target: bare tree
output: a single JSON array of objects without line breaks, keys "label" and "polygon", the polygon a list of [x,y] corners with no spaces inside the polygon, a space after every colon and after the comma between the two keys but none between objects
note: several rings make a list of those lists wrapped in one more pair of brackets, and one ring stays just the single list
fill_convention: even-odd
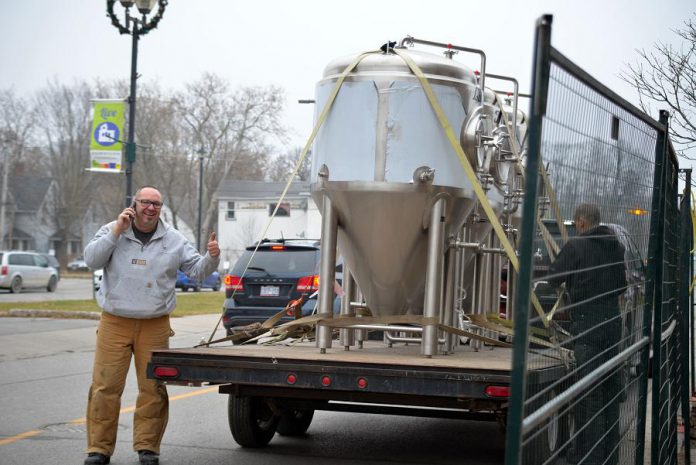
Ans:
[{"label": "bare tree", "polygon": [[[283,139],[285,132],[280,119],[284,98],[282,89],[275,87],[247,87],[231,92],[226,82],[218,76],[208,73],[196,81],[187,85],[185,90],[176,97],[177,111],[184,122],[186,133],[183,137],[191,144],[191,152],[200,150],[204,155],[204,183],[202,187],[202,196],[204,209],[202,233],[204,239],[213,228],[217,219],[217,205],[214,196],[223,180],[233,175],[238,179],[263,179],[268,151],[267,145],[272,137]],[[190,196],[191,211],[196,211],[197,196]]]},{"label": "bare tree", "polygon": [[[267,176],[269,180],[274,181],[286,182],[295,169],[302,151],[302,147],[296,147],[283,154],[281,154],[271,161],[267,170]],[[309,152],[305,157],[296,175],[295,181],[308,181],[310,176],[311,164],[311,155]]]},{"label": "bare tree", "polygon": [[621,78],[636,89],[639,95],[641,108],[648,113],[652,113],[651,102],[665,107],[671,112],[670,131],[673,141],[681,151],[680,155],[691,160],[696,159],[688,156],[686,152],[696,148],[696,24],[692,18],[684,21],[684,28],[672,31],[682,39],[682,45],[678,48],[658,41],[649,52],[643,49],[638,51],[639,59],[636,64],[629,64],[627,70],[620,74]]},{"label": "bare tree", "polygon": [[[217,206],[215,194],[224,179],[231,177],[239,179],[265,179],[273,143],[284,142],[285,131],[280,119],[284,100],[283,89],[276,87],[247,87],[232,91],[224,80],[212,74],[205,74],[198,80],[187,85],[182,92],[163,92],[155,82],[142,84],[139,88],[139,101],[136,129],[137,157],[134,173],[135,185],[153,184],[160,187],[171,212],[174,227],[181,218],[194,225],[198,210],[198,195],[199,153],[203,153],[203,237],[213,229],[217,220]],[[97,81],[93,86],[81,80],[67,86],[54,80],[36,94],[31,108],[22,109],[9,91],[0,93],[0,133],[5,134],[26,131],[26,138],[32,134],[27,127],[8,129],[6,121],[19,125],[36,112],[41,118],[37,118],[33,134],[35,153],[12,149],[12,157],[34,158],[26,166],[50,175],[55,181],[55,203],[50,205],[52,226],[58,240],[57,255],[65,258],[68,241],[82,237],[83,225],[111,220],[122,206],[124,179],[120,176],[84,172],[89,160],[89,135],[91,124],[91,99],[125,97],[128,93],[127,83],[122,80],[112,81]]]},{"label": "bare tree", "polygon": [[138,161],[141,167],[136,173],[137,185],[155,185],[161,190],[166,204],[172,215],[171,221],[175,229],[179,227],[178,222],[186,200],[192,192],[197,172],[197,165],[194,158],[195,154],[191,151],[192,144],[184,130],[181,117],[177,110],[176,104],[170,95],[163,93],[156,82],[141,86],[139,98],[138,117],[136,128],[136,137],[139,144],[138,153]]},{"label": "bare tree", "polygon": [[68,240],[82,237],[81,225],[85,212],[89,209],[97,177],[85,175],[85,169],[88,165],[89,155],[89,135],[91,124],[90,112],[91,108],[90,101],[94,96],[92,88],[84,81],[76,82],[72,85],[63,85],[54,81],[38,93],[35,104],[42,117],[36,121],[41,132],[40,137],[45,148],[45,159],[51,174],[58,186],[58,193],[53,210],[56,234],[59,239],[57,256],[65,257]]},{"label": "bare tree", "polygon": [[23,98],[17,97],[11,89],[0,90],[0,154],[2,158],[2,169],[0,177],[0,247],[3,246],[4,239],[8,231],[12,231],[8,208],[8,178],[14,167],[22,158],[29,141],[34,124],[34,115]]}]

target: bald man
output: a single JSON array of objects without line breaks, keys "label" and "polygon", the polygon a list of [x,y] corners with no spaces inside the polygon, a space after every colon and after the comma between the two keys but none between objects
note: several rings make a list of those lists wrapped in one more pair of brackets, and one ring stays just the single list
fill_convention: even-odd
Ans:
[{"label": "bald man", "polygon": [[168,317],[176,305],[175,281],[179,269],[194,279],[201,281],[218,268],[220,249],[214,233],[210,235],[205,256],[201,255],[184,236],[161,219],[160,215],[163,204],[161,192],[153,186],[144,186],[137,191],[132,205],[120,212],[117,219],[103,226],[86,247],[84,253],[85,261],[91,269],[104,269],[101,287],[97,295],[97,302],[103,310],[97,334],[92,383],[89,391],[87,411],[87,455],[84,465],[97,465],[108,464],[115,448],[121,397],[132,357],[134,358],[139,391],[134,417],[133,447],[138,454],[141,465],[158,465],[161,440],[168,420],[168,398],[165,386],[158,382],[147,378],[146,369],[151,350],[167,348],[172,333]]}]

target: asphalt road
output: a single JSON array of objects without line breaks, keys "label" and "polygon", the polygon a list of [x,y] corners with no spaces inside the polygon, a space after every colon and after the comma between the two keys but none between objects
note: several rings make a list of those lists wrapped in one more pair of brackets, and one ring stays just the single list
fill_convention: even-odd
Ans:
[{"label": "asphalt road", "polygon": [[[307,436],[299,438],[277,437],[264,449],[242,449],[233,441],[227,425],[227,399],[213,388],[191,388],[170,386],[170,421],[162,446],[162,465],[221,464],[243,463],[247,465],[280,464],[289,465],[326,464],[345,465],[428,464],[498,464],[503,462],[504,440],[495,423],[489,423],[345,413],[317,412]],[[85,436],[84,413],[90,380],[97,321],[14,318],[1,318],[0,323],[0,465],[53,464],[81,464],[84,459]],[[137,392],[134,379],[131,375],[123,395],[118,441],[112,464],[137,464],[137,456],[132,450],[132,409]],[[190,347],[210,333],[218,316],[211,315],[173,319],[176,334],[171,341],[172,347]]]},{"label": "asphalt road", "polygon": [[92,279],[64,278],[59,281],[56,291],[52,293],[44,289],[26,289],[19,293],[13,294],[8,290],[0,289],[0,302],[30,302],[45,301],[68,300],[76,300],[89,299],[93,297],[92,290]]},{"label": "asphalt road", "polygon": [[[92,284],[92,280],[87,278],[62,278],[59,282],[58,286],[55,292],[51,293],[43,289],[26,289],[19,293],[13,294],[8,290],[0,289],[0,302],[32,302],[45,301],[93,299]],[[210,289],[204,289],[200,292],[214,292]],[[195,294],[192,292],[187,292],[187,294]]]}]

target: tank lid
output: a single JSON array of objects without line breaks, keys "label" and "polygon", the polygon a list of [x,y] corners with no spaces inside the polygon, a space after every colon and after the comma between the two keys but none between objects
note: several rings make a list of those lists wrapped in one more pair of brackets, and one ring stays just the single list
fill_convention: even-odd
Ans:
[{"label": "tank lid", "polygon": [[[408,49],[400,49],[400,51],[407,53],[426,75],[444,77],[459,80],[476,84],[477,80],[472,70],[463,64],[440,55]],[[349,76],[378,74],[397,75],[414,75],[403,59],[395,54],[372,54],[364,58],[350,74]],[[351,54],[332,60],[324,69],[323,78],[330,78],[338,75],[357,58],[359,54]]]}]

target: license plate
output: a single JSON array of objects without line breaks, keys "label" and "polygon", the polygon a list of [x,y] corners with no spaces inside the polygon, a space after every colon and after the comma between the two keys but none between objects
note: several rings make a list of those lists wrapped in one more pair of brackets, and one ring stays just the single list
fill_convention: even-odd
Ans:
[{"label": "license plate", "polygon": [[261,296],[275,297],[279,296],[279,286],[261,286],[260,293]]}]

